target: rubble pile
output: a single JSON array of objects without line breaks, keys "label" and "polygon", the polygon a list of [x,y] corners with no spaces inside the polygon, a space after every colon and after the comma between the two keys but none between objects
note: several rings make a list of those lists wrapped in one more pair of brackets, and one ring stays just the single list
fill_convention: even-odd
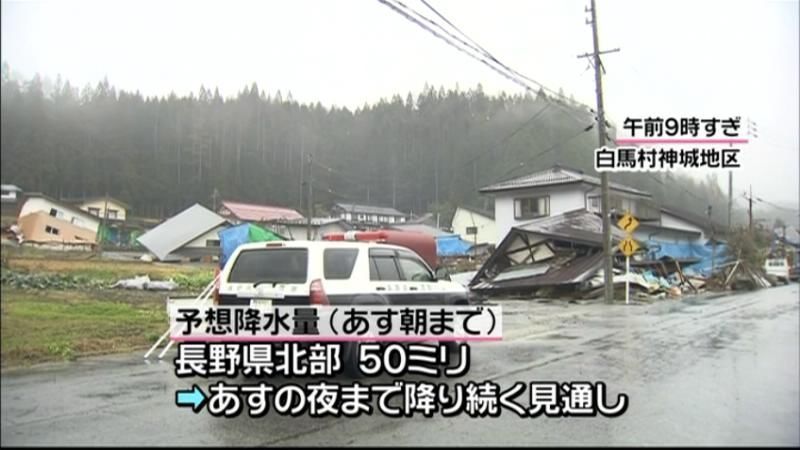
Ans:
[{"label": "rubble pile", "polygon": [[[524,297],[586,299],[602,298],[604,291],[602,236],[602,224],[599,216],[585,211],[575,211],[537,220],[513,228],[477,272],[470,282],[470,289],[482,295]],[[629,274],[625,272],[625,257],[618,253],[614,257],[614,271],[613,280],[616,298],[624,298],[626,281],[629,285],[631,298],[650,299],[677,298],[710,290],[754,289],[773,285],[761,269],[748,266],[744,261],[730,259],[725,245],[717,242],[708,244],[679,244],[653,241],[642,243],[642,251],[631,257]],[[621,232],[615,229],[611,236],[615,246],[623,236]]]}]

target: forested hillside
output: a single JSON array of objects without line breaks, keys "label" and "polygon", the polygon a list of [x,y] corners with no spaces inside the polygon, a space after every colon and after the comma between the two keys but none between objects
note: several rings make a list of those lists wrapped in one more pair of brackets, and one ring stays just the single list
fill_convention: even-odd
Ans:
[{"label": "forested hillside", "polygon": [[[590,172],[597,136],[592,111],[568,100],[536,95],[486,95],[479,86],[463,89],[428,88],[419,93],[404,93],[354,110],[296,102],[289,92],[253,84],[231,98],[223,98],[216,90],[203,87],[187,97],[144,97],[138,93],[118,90],[106,80],[80,89],[61,79],[46,88],[38,75],[30,80],[11,79],[7,64],[2,65],[2,180],[30,191],[41,191],[56,197],[78,197],[108,194],[130,203],[135,215],[160,217],[175,212],[196,201],[210,206],[215,189],[221,198],[304,208],[306,191],[302,184],[309,180],[307,157],[311,155],[315,204],[323,211],[336,200],[392,206],[407,212],[448,211],[461,202],[482,206],[492,200],[477,194],[478,187],[560,163]],[[641,175],[615,176],[614,180],[651,191],[664,203],[703,213],[711,202],[717,219],[724,224],[727,198],[713,178],[698,182],[687,176]]]}]

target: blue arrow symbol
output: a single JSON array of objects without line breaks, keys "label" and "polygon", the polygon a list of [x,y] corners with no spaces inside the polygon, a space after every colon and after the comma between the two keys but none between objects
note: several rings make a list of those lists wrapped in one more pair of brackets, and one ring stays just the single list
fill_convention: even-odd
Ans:
[{"label": "blue arrow symbol", "polygon": [[207,399],[204,393],[196,384],[194,384],[192,390],[180,391],[176,391],[176,406],[192,406],[193,411],[196,413],[201,409]]}]

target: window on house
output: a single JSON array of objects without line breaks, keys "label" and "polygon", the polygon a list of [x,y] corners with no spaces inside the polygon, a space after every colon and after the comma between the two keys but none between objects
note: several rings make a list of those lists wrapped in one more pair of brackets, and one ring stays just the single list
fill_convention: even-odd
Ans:
[{"label": "window on house", "polygon": [[220,245],[220,240],[216,239],[207,239],[206,242],[206,247],[219,247]]},{"label": "window on house", "polygon": [[57,217],[58,215],[58,213],[57,209],[53,208],[51,208],[49,214],[49,215],[53,217]]},{"label": "window on house", "polygon": [[114,209],[108,209],[107,212],[108,218],[111,219],[117,219],[118,215],[118,211]]},{"label": "window on house", "polygon": [[48,225],[45,228],[45,232],[49,234],[55,235],[59,235],[59,229]]},{"label": "window on house", "polygon": [[590,205],[593,210],[598,210],[600,207],[600,201],[598,197],[594,197],[590,198]]},{"label": "window on house", "polygon": [[100,209],[96,207],[89,207],[88,210],[89,213],[96,216],[100,216]]},{"label": "window on house", "polygon": [[84,226],[84,222],[82,219],[75,217],[74,216],[71,220],[71,223],[78,226]]},{"label": "window on house", "polygon": [[515,219],[532,219],[549,215],[549,196],[541,196],[537,197],[531,197],[514,199],[514,207]]}]

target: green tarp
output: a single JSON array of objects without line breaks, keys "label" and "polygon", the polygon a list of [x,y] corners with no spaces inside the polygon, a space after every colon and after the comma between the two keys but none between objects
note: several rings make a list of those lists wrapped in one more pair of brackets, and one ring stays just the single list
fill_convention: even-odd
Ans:
[{"label": "green tarp", "polygon": [[285,240],[283,237],[271,231],[254,224],[248,223],[244,223],[239,225],[222,230],[219,232],[221,252],[220,259],[220,266],[224,266],[228,259],[239,245],[252,242],[263,242]]}]

